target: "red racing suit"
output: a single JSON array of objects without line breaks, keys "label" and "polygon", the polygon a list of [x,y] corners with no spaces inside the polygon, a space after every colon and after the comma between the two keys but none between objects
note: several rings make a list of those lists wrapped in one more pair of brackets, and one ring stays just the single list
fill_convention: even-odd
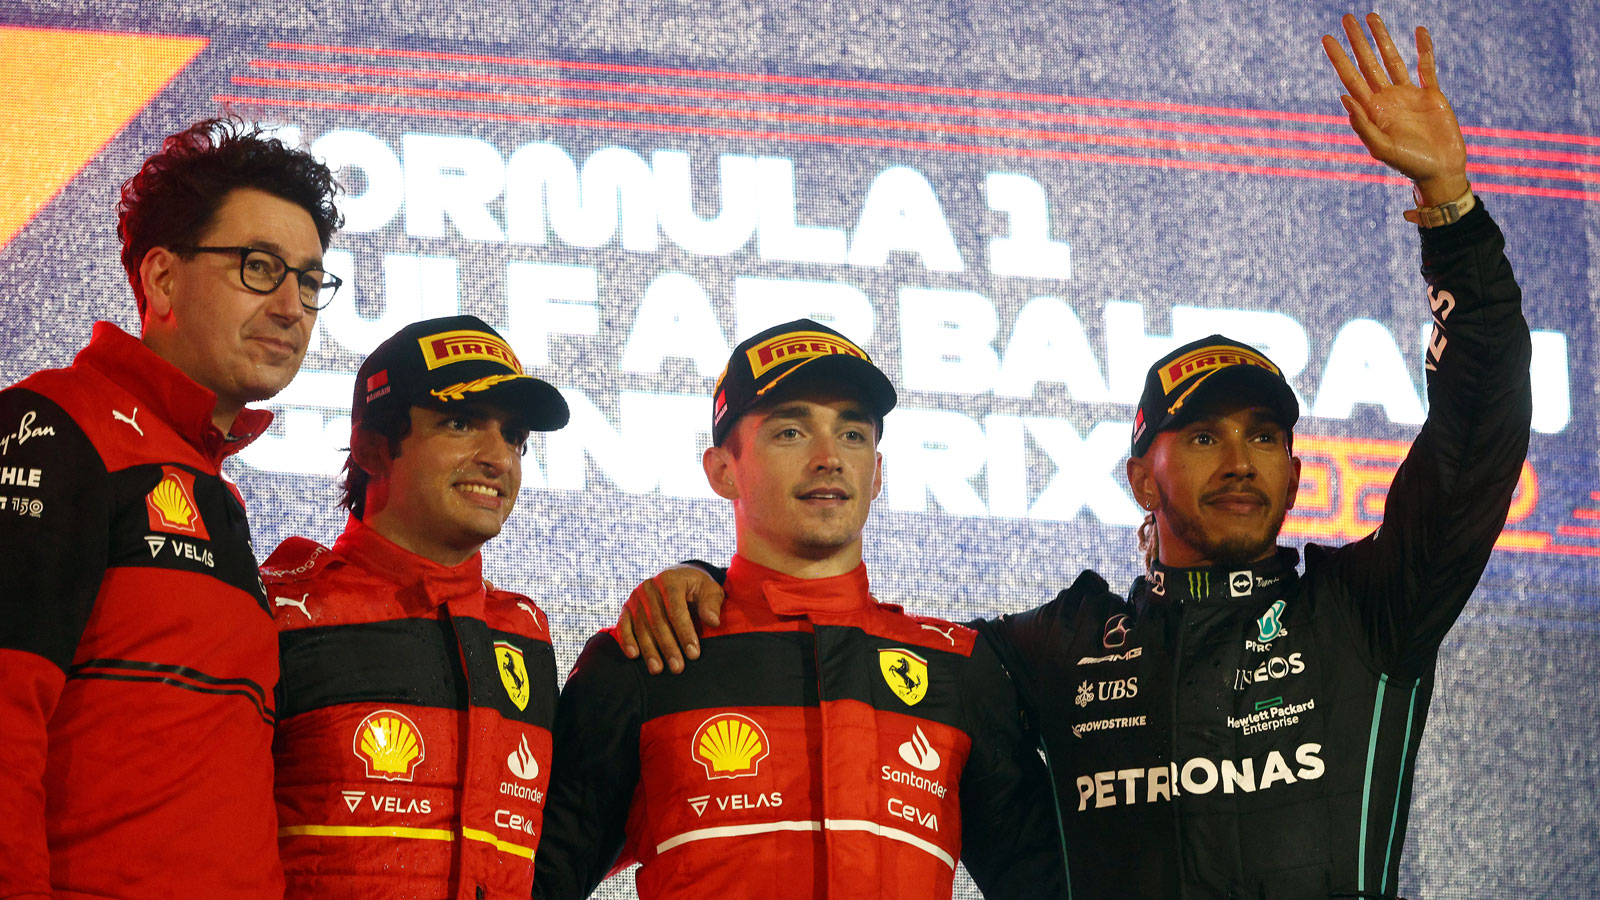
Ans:
[{"label": "red racing suit", "polygon": [[273,748],[277,769],[278,833],[290,897],[473,899],[528,898],[550,768],[551,726],[556,697],[555,665],[545,614],[525,596],[485,588],[479,555],[450,568],[405,551],[354,518],[331,549],[304,538],[289,538],[274,552],[262,569],[279,628],[282,676],[278,692],[280,720]]},{"label": "red racing suit", "polygon": [[241,498],[219,472],[223,459],[266,429],[272,414],[244,409],[226,437],[211,424],[217,398],[127,333],[102,321],[70,368],[39,372],[0,394],[0,671],[0,897],[69,900],[193,897],[274,900],[283,892],[275,841],[270,748],[278,657]]},{"label": "red racing suit", "polygon": [[642,660],[627,660],[611,632],[593,637],[576,664],[558,703],[553,783],[533,895],[542,900],[579,900],[608,874],[636,861],[639,897],[732,900],[806,898],[948,898],[959,857],[988,897],[1060,897],[1063,869],[1043,764],[1022,733],[1014,691],[990,648],[971,630],[939,620],[912,616],[870,597],[865,566],[833,578],[802,581],[735,557],[728,572],[721,626],[705,630],[702,656],[681,675],[650,677]]}]

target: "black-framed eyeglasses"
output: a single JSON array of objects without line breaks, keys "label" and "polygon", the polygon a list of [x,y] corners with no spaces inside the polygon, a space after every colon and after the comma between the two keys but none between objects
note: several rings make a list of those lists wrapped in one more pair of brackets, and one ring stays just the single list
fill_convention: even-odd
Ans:
[{"label": "black-framed eyeglasses", "polygon": [[300,304],[308,310],[317,311],[325,308],[330,304],[342,283],[341,279],[316,267],[302,269],[290,266],[282,257],[270,251],[246,246],[189,246],[180,249],[192,253],[237,253],[240,259],[240,276],[242,284],[248,289],[261,294],[268,294],[276,290],[290,273],[294,273],[297,280]]}]

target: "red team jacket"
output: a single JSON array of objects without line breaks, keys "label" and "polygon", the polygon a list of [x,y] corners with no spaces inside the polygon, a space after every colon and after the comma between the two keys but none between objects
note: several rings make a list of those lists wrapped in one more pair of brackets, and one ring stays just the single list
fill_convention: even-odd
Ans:
[{"label": "red team jacket", "polygon": [[277,768],[278,833],[290,898],[528,898],[550,769],[552,720],[556,696],[555,666],[546,617],[529,599],[512,593],[485,590],[479,554],[452,568],[413,555],[353,518],[331,549],[301,537],[284,541],[262,568],[280,632],[279,728],[272,748]]},{"label": "red team jacket", "polygon": [[626,659],[609,631],[590,640],[557,704],[555,767],[534,897],[567,900],[585,897],[605,875],[638,861],[637,884],[641,898],[949,898],[958,859],[963,860],[989,898],[1059,896],[1062,864],[1043,766],[1018,723],[1016,696],[990,648],[965,627],[911,615],[871,599],[865,566],[838,577],[809,580],[792,578],[734,557],[720,627],[706,629],[700,658],[678,676],[648,676],[642,661]]},{"label": "red team jacket", "polygon": [[244,410],[226,438],[211,423],[216,397],[122,330],[102,321],[70,368],[36,373],[0,395],[0,661],[0,897],[277,900],[283,887],[275,845],[270,748],[278,656],[240,496],[220,475],[221,461],[267,428],[271,413]]}]

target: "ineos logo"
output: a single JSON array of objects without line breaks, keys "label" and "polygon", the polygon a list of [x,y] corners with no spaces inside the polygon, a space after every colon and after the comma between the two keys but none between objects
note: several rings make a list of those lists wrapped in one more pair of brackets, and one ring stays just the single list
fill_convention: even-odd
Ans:
[{"label": "ineos logo", "polygon": [[1107,620],[1103,633],[1103,647],[1107,649],[1115,649],[1123,647],[1126,643],[1129,630],[1128,616],[1124,614],[1118,614]]}]

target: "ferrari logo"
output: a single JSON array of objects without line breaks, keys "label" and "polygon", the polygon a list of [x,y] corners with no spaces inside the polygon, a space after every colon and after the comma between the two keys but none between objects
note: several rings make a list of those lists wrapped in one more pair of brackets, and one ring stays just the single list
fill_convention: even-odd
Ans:
[{"label": "ferrari logo", "polygon": [[914,706],[926,696],[928,677],[927,660],[910,651],[902,648],[879,649],[880,671],[891,690],[906,704]]},{"label": "ferrari logo", "polygon": [[494,645],[498,673],[511,701],[521,710],[526,710],[529,699],[529,682],[522,651],[509,642],[497,641]]}]

